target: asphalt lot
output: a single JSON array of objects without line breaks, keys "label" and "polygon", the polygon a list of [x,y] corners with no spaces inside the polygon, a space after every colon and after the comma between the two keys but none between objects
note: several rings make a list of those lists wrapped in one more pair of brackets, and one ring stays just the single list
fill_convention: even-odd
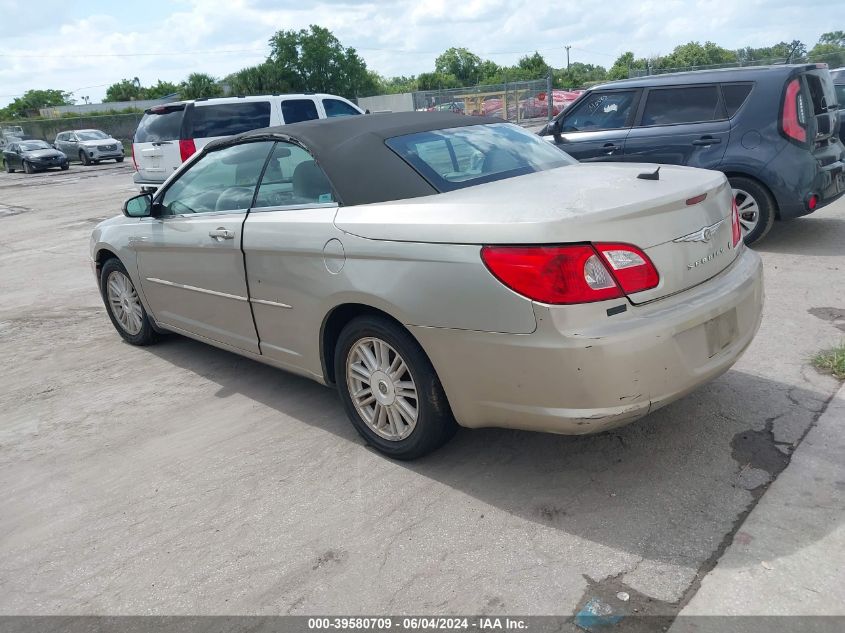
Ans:
[{"label": "asphalt lot", "polygon": [[632,609],[671,617],[691,597],[747,513],[834,393],[838,383],[809,367],[808,358],[845,337],[845,322],[835,318],[845,307],[845,200],[792,223],[777,224],[758,249],[765,261],[767,300],[761,332],[735,368],[708,386],[630,426],[597,436],[565,437],[504,430],[461,431],[445,449],[414,463],[395,463],[366,448],[345,417],[335,393],[320,385],[175,335],[150,349],[124,345],[108,321],[88,263],[89,231],[134,192],[129,163],[34,175],[0,173],[0,385],[0,614],[571,614],[595,596],[612,601],[618,591],[629,592]]}]

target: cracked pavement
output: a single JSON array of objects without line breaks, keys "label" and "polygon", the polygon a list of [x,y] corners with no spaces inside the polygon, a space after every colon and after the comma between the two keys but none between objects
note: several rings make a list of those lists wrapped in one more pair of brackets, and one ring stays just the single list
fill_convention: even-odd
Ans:
[{"label": "cracked pavement", "polygon": [[461,431],[449,446],[414,463],[394,463],[367,449],[349,424],[334,393],[314,383],[178,336],[146,349],[124,345],[107,319],[87,261],[88,237],[96,222],[117,212],[123,199],[135,193],[126,163],[29,176],[0,174],[0,297],[0,383],[0,614],[572,614],[592,598],[627,592],[640,612],[666,617],[649,621],[664,626],[693,594],[744,517],[781,470],[838,386],[808,365],[812,354],[841,340],[845,308],[845,199],[801,220],[777,225],[758,249],[765,263],[767,303],[760,333],[739,363],[721,378],[635,424],[597,436],[565,437],[504,430]]}]

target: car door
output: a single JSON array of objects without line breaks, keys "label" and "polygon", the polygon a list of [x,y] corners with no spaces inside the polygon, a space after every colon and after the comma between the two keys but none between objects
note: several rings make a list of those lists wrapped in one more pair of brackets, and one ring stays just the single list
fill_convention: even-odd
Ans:
[{"label": "car door", "polygon": [[[590,93],[564,113],[558,120],[561,132],[558,146],[579,161],[585,162],[622,160],[626,140],[635,114],[640,93],[640,89],[628,89],[624,90],[603,90]],[[554,137],[548,135],[547,140],[555,142]]]},{"label": "car door", "polygon": [[154,198],[154,217],[140,220],[139,232],[131,241],[137,253],[138,270],[143,292],[155,319],[163,325],[247,352],[260,353],[250,308],[241,247],[243,223],[253,198],[259,177],[273,144],[269,140],[231,146],[204,154]]},{"label": "car door", "polygon": [[331,186],[325,175],[306,150],[296,145],[279,142],[273,150],[253,206],[248,215],[244,227],[243,250],[252,305],[262,354],[290,368],[319,372],[319,361],[314,367],[315,334],[323,317],[320,300],[332,292],[331,283],[337,276],[325,274],[327,270],[337,273],[343,265],[343,249],[333,236],[342,236],[333,223],[338,206]]},{"label": "car door", "polygon": [[4,150],[4,159],[9,167],[13,169],[22,169],[22,161],[20,157],[20,150],[17,143],[8,144],[5,152]]},{"label": "car door", "polygon": [[60,149],[64,153],[71,159],[78,159],[79,147],[78,137],[73,133],[69,133],[65,138]]},{"label": "car door", "polygon": [[730,123],[726,113],[719,88],[717,84],[649,88],[645,91],[637,116],[636,124],[631,130],[625,143],[624,158],[626,162],[645,162],[681,165],[712,169],[719,166],[726,151],[730,132]]}]

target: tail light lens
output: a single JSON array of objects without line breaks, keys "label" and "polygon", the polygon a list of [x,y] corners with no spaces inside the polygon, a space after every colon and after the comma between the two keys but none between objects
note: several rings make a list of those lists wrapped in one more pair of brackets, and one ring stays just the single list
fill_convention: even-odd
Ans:
[{"label": "tail light lens", "polygon": [[131,155],[132,161],[134,168],[135,171],[139,171],[139,170],[136,159],[135,158],[135,153],[134,142],[131,146]]},{"label": "tail light lens", "polygon": [[735,198],[732,198],[732,211],[731,215],[732,223],[732,246],[735,248],[742,238],[738,209]]},{"label": "tail light lens", "polygon": [[781,125],[783,133],[787,138],[800,143],[806,143],[807,139],[807,116],[805,100],[801,90],[801,84],[799,78],[794,78],[787,85],[782,106],[782,114]]},{"label": "tail light lens", "polygon": [[196,147],[193,139],[184,139],[179,141],[180,156],[183,163],[196,152]]},{"label": "tail light lens", "polygon": [[640,249],[626,244],[582,244],[565,246],[515,247],[484,246],[481,252],[482,260],[494,276],[510,289],[531,299],[547,304],[579,304],[619,298],[625,295],[655,287],[659,281],[659,276],[651,261]]}]

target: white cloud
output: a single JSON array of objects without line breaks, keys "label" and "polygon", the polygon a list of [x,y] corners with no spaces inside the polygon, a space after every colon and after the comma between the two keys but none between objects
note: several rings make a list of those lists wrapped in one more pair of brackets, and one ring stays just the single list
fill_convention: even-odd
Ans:
[{"label": "white cloud", "polygon": [[[730,48],[767,45],[783,40],[800,39],[812,47],[820,33],[845,23],[845,3],[826,0],[751,0],[730,3],[718,0],[608,0],[588,5],[575,2],[548,3],[525,0],[399,0],[388,3],[365,0],[325,0],[307,4],[299,0],[185,0],[175,3],[164,0],[145,0],[143,13],[136,3],[50,1],[36,12],[28,1],[0,0],[2,48],[0,56],[0,105],[31,88],[61,88],[101,99],[106,86],[125,77],[138,77],[145,85],[160,79],[177,82],[193,71],[206,72],[218,77],[263,60],[268,52],[267,40],[278,29],[299,29],[315,23],[329,28],[346,46],[355,46],[371,68],[385,75],[413,74],[432,69],[435,55],[451,46],[462,46],[500,63],[513,63],[522,55],[538,50],[555,66],[566,63],[564,45],[571,44],[570,59],[609,66],[626,49],[642,55],[670,52],[674,46],[691,40],[712,41]],[[825,15],[824,23],[806,16]]]}]

